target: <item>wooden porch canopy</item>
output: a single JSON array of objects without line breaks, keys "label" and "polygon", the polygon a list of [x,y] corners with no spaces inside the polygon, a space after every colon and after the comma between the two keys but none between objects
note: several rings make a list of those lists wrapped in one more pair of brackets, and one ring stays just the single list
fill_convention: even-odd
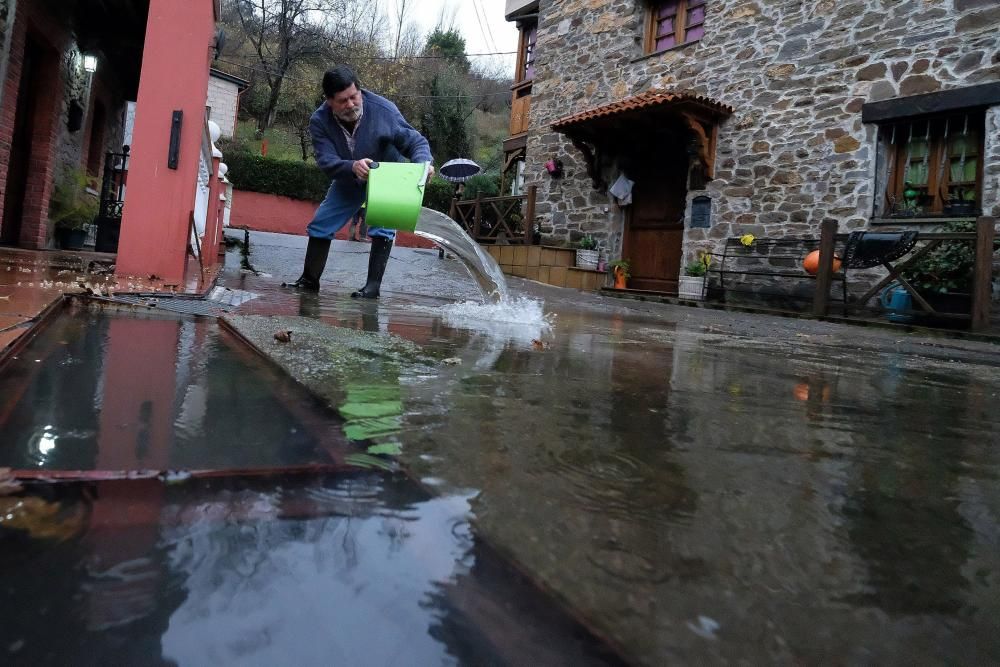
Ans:
[{"label": "wooden porch canopy", "polygon": [[734,112],[733,107],[707,97],[686,91],[671,91],[655,89],[561,118],[551,124],[552,129],[566,135],[586,158],[588,174],[597,190],[606,188],[596,164],[598,151],[613,147],[624,130],[639,131],[644,127],[661,124],[665,116],[676,118],[691,132],[697,143],[697,155],[709,179],[713,177],[717,124]]}]

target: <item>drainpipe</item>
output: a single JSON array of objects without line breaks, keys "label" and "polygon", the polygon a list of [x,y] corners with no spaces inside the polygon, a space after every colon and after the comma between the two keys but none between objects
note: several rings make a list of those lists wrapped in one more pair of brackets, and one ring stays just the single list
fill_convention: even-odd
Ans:
[{"label": "drainpipe", "polygon": [[16,26],[17,0],[7,0],[8,7],[7,22],[6,30],[2,44],[0,44],[0,108],[2,108],[4,90],[5,86],[3,83],[6,79],[13,33]]}]

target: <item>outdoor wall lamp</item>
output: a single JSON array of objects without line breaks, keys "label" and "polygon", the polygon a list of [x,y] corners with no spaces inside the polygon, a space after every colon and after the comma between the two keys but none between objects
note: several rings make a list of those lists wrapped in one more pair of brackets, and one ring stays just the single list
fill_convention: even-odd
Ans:
[{"label": "outdoor wall lamp", "polygon": [[553,158],[546,162],[544,166],[549,174],[553,178],[560,178],[563,174],[563,164],[561,160],[557,158]]},{"label": "outdoor wall lamp", "polygon": [[89,73],[95,73],[97,69],[98,61],[97,56],[93,55],[84,55],[83,60],[84,70]]}]

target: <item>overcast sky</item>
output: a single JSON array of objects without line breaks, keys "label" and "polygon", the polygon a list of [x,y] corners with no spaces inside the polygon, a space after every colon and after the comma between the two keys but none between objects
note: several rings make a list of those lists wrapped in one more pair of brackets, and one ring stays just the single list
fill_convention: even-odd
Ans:
[{"label": "overcast sky", "polygon": [[[411,19],[417,23],[425,33],[433,29],[443,9],[455,12],[455,23],[465,39],[468,53],[491,53],[499,51],[516,51],[518,39],[517,31],[514,24],[504,21],[505,0],[416,0],[414,7],[410,14]],[[512,73],[516,59],[513,55],[502,58]],[[479,62],[481,57],[472,59]],[[389,0],[387,4],[391,5],[393,0]]]}]

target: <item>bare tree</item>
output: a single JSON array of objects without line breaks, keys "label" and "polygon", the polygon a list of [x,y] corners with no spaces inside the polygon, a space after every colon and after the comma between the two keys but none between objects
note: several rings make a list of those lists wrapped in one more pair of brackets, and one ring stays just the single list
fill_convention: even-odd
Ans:
[{"label": "bare tree", "polygon": [[284,84],[290,70],[297,65],[324,55],[330,46],[326,40],[330,36],[326,24],[329,16],[337,16],[345,4],[359,4],[350,0],[232,0],[231,9],[239,19],[242,31],[252,48],[258,68],[268,89],[267,99],[257,116],[257,128],[259,133],[272,126],[275,120]]}]

